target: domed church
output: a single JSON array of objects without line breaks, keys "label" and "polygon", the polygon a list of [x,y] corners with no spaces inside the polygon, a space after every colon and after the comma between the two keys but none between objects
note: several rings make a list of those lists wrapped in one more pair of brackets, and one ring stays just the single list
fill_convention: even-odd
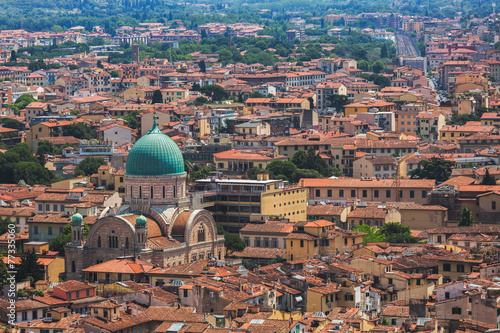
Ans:
[{"label": "domed church", "polygon": [[107,207],[91,228],[86,240],[83,239],[83,220],[81,214],[73,214],[72,219],[72,241],[66,248],[66,279],[84,279],[82,269],[103,262],[121,257],[137,257],[163,267],[169,267],[184,264],[198,259],[211,258],[224,259],[224,237],[217,235],[216,224],[211,214],[203,209],[193,210],[190,206],[190,201],[186,194],[186,183],[187,175],[184,169],[184,161],[181,151],[173,140],[159,130],[155,119],[152,129],[135,143],[128,156],[124,180],[126,187],[125,202],[119,208]]}]

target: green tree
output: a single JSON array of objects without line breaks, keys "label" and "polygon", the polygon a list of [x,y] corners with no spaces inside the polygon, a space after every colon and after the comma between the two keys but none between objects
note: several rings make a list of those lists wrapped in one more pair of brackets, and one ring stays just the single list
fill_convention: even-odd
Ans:
[{"label": "green tree", "polygon": [[158,89],[154,91],[152,98],[152,104],[163,104],[163,97],[160,89]]},{"label": "green tree", "polygon": [[411,178],[416,179],[423,179],[425,178],[430,179],[434,179],[438,182],[443,182],[449,179],[451,175],[451,169],[455,164],[454,162],[439,158],[433,157],[428,161],[426,160],[420,161],[418,169],[412,170],[410,173]]},{"label": "green tree", "polygon": [[2,286],[6,284],[8,279],[10,275],[8,272],[7,265],[5,264],[3,255],[0,252],[0,283]]},{"label": "green tree", "polygon": [[460,218],[459,223],[458,221],[458,226],[472,226],[474,223],[474,219],[472,215],[471,210],[466,207],[463,207]]},{"label": "green tree", "polygon": [[71,112],[70,110],[70,115],[73,116],[78,116],[81,112],[78,110],[72,110]]},{"label": "green tree", "polygon": [[226,246],[228,252],[230,253],[235,252],[240,252],[244,250],[246,246],[245,242],[236,234],[231,234],[226,232],[224,235],[225,241],[225,248]]},{"label": "green tree", "polygon": [[17,55],[15,50],[13,50],[11,51],[10,62],[15,63],[17,62]]},{"label": "green tree", "polygon": [[20,162],[15,165],[14,172],[14,176],[17,181],[24,180],[27,184],[32,185],[42,184],[46,185],[50,184],[53,177],[49,170],[48,170],[38,162]]},{"label": "green tree", "polygon": [[267,171],[263,169],[257,167],[253,167],[248,170],[247,175],[248,179],[256,180],[257,179],[257,175],[261,173],[267,173]]},{"label": "green tree", "polygon": [[276,160],[271,162],[267,164],[266,170],[271,174],[273,179],[281,179],[291,181],[293,181],[295,177],[295,173],[298,167],[291,161],[286,161]]},{"label": "green tree", "polygon": [[68,136],[72,136],[78,139],[83,140],[90,140],[95,138],[95,134],[90,127],[83,123],[74,123],[67,126],[67,132],[66,132]]},{"label": "green tree", "polygon": [[51,31],[54,32],[55,32],[59,33],[64,32],[64,28],[62,26],[58,25],[54,25],[51,27]]},{"label": "green tree", "polygon": [[108,73],[110,74],[112,78],[119,78],[120,76],[119,72],[115,70],[113,70]]},{"label": "green tree", "polygon": [[483,185],[497,185],[496,179],[489,173],[489,168],[486,168],[486,171],[480,184]]},{"label": "green tree", "polygon": [[384,43],[381,48],[381,53],[380,58],[389,58],[389,51],[388,47],[386,43]]},{"label": "green tree", "polygon": [[38,142],[36,154],[40,156],[47,155],[55,155],[59,153],[58,148],[50,141],[46,140],[42,140]]},{"label": "green tree", "polygon": [[85,159],[78,164],[75,170],[74,175],[77,176],[84,175],[89,176],[97,173],[99,167],[106,164],[105,160],[102,158],[86,157]]},{"label": "green tree", "polygon": [[123,117],[128,127],[135,129],[137,128],[137,116],[143,111],[139,110],[135,110]]},{"label": "green tree", "polygon": [[20,262],[16,276],[16,281],[20,282],[29,279],[34,282],[44,279],[44,272],[43,267],[38,261],[37,255],[36,255],[35,251],[28,250],[28,251],[22,254]]},{"label": "green tree", "polygon": [[2,235],[8,232],[9,230],[9,224],[12,224],[12,222],[9,218],[5,218],[5,219],[0,218],[0,235]]},{"label": "green tree", "polygon": [[206,97],[200,96],[195,99],[194,104],[196,106],[200,106],[205,104],[209,102],[209,101]]},{"label": "green tree", "polygon": [[212,165],[209,167],[205,165],[195,164],[193,168],[189,174],[189,178],[191,182],[192,182],[199,179],[205,179],[210,173],[210,172],[214,171],[215,167],[216,166]]},{"label": "green tree", "polygon": [[96,67],[103,69],[105,67],[102,65],[102,61],[100,60],[98,60],[96,64]]},{"label": "green tree", "polygon": [[207,96],[211,98],[212,101],[220,101],[228,98],[229,96],[227,92],[220,86],[218,85],[206,85],[200,88],[200,92]]},{"label": "green tree", "polygon": [[333,94],[326,96],[326,99],[330,106],[335,108],[337,110],[342,110],[343,106],[349,104],[349,102],[348,97],[345,95]]},{"label": "green tree", "polygon": [[409,226],[402,225],[401,223],[394,223],[390,222],[383,224],[380,228],[380,234],[384,236],[386,241],[392,243],[417,243],[417,240],[411,233]]},{"label": "green tree", "polygon": [[261,93],[258,91],[254,91],[251,95],[250,97],[253,98],[264,98],[267,96],[265,96]]},{"label": "green tree", "polygon": [[318,171],[323,177],[330,177],[332,174],[332,169],[324,159],[311,147],[306,153],[304,150],[297,151],[291,159],[292,163],[296,165],[298,169],[309,169]]},{"label": "green tree", "polygon": [[204,60],[202,59],[198,64],[198,65],[200,68],[200,72],[205,73],[206,73],[206,65]]},{"label": "green tree", "polygon": [[384,68],[384,63],[382,61],[378,60],[372,64],[372,68],[373,72],[377,73],[377,74],[381,72]]},{"label": "green tree", "polygon": [[[64,226],[63,233],[61,233],[50,241],[49,246],[50,251],[55,251],[59,252],[59,255],[64,256],[65,254],[65,247],[67,243],[71,242],[71,223],[68,223]],[[88,224],[84,222],[84,238],[85,240],[87,236],[90,229]]]},{"label": "green tree", "polygon": [[20,130],[20,131],[24,131],[26,129],[25,124],[17,120],[9,118],[0,118],[0,123],[1,123],[3,127]]},{"label": "green tree", "polygon": [[364,224],[362,225],[358,225],[353,227],[352,229],[358,232],[366,233],[366,234],[363,238],[364,246],[368,243],[375,242],[383,242],[386,240],[384,235],[382,234],[381,233],[380,229],[376,229],[375,227],[371,227],[368,225]]}]

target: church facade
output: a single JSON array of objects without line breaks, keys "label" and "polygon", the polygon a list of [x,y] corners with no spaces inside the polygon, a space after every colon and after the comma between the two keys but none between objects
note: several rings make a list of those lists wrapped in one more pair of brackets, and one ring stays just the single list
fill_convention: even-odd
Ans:
[{"label": "church facade", "polygon": [[211,214],[203,209],[193,210],[190,206],[190,201],[186,194],[186,175],[182,154],[176,143],[158,129],[155,121],[153,128],[136,142],[129,154],[126,166],[125,180],[126,192],[124,203],[119,207],[109,207],[104,210],[89,232],[85,241],[83,237],[83,217],[79,214],[72,215],[72,241],[66,248],[66,279],[84,280],[82,270],[95,264],[122,257],[136,257],[162,267],[170,267],[187,263],[198,259],[211,258],[223,259],[225,251],[223,236],[217,234],[216,224]]}]

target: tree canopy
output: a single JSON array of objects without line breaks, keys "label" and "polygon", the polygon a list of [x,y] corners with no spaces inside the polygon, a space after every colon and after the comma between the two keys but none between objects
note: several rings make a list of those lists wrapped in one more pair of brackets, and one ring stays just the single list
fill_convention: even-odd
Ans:
[{"label": "tree canopy", "polygon": [[68,136],[72,136],[78,139],[83,140],[90,140],[95,138],[96,136],[95,134],[90,127],[83,123],[74,123],[67,126],[66,133]]},{"label": "tree canopy", "polygon": [[459,223],[458,221],[458,226],[472,226],[474,223],[474,219],[472,215],[471,210],[466,207],[463,207],[460,218]]},{"label": "tree canopy", "polygon": [[411,171],[410,174],[411,178],[418,179],[425,179],[423,178],[431,179],[435,179],[438,183],[443,182],[449,179],[451,175],[451,168],[456,164],[452,161],[446,160],[441,158],[433,157],[429,161],[425,160],[421,161],[418,168]]},{"label": "tree canopy", "polygon": [[485,175],[484,175],[482,180],[480,184],[483,185],[497,185],[497,183],[495,177],[490,174],[488,168],[486,168]]},{"label": "tree canopy", "polygon": [[[63,232],[52,239],[49,244],[49,248],[51,251],[55,251],[59,252],[59,255],[64,256],[65,254],[65,247],[67,243],[71,242],[71,223],[67,223],[64,227]],[[87,236],[90,229],[87,223],[84,223],[84,238],[85,240]]]},{"label": "tree canopy", "polygon": [[98,172],[98,168],[103,165],[107,165],[104,159],[99,157],[100,158],[94,157],[86,157],[85,159],[78,164],[75,170],[74,175],[77,176],[84,175],[89,176]]}]

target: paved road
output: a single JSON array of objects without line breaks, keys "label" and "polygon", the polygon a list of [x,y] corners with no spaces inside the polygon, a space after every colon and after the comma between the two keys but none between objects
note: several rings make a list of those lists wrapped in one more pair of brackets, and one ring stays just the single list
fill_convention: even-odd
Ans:
[{"label": "paved road", "polygon": [[397,34],[396,37],[396,42],[398,54],[398,56],[418,56],[418,53],[409,37],[405,35]]}]

